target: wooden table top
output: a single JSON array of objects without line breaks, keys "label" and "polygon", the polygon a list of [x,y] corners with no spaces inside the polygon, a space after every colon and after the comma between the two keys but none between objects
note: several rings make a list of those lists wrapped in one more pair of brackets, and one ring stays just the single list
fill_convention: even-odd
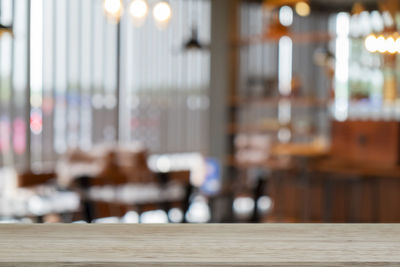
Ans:
[{"label": "wooden table top", "polygon": [[342,266],[400,266],[400,225],[349,225],[273,224],[223,225],[87,225],[71,224],[21,225],[0,225],[0,266],[172,266]]}]

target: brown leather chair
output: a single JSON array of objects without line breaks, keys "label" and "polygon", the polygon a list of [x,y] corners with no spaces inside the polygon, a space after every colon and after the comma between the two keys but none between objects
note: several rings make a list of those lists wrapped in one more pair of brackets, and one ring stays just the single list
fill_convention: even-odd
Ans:
[{"label": "brown leather chair", "polygon": [[56,178],[56,173],[52,172],[40,173],[36,173],[29,171],[18,174],[17,179],[17,186],[20,187],[32,187],[48,183],[50,181]]}]

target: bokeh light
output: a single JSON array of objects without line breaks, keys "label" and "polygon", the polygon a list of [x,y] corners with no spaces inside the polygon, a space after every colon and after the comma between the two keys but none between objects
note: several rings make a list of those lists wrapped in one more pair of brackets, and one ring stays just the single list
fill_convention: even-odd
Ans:
[{"label": "bokeh light", "polygon": [[109,18],[114,20],[119,21],[123,11],[123,7],[122,0],[104,0],[104,5],[103,3],[104,10],[106,14]]},{"label": "bokeh light", "polygon": [[377,40],[375,35],[372,34],[368,36],[365,40],[365,46],[367,50],[367,51],[372,52],[372,53],[377,51]]},{"label": "bokeh light", "polygon": [[378,37],[376,43],[377,47],[377,51],[380,51],[378,52],[383,53],[387,51],[386,46],[386,41],[384,37],[384,35],[383,37],[382,35]]},{"label": "bokeh light", "polygon": [[388,51],[391,55],[392,54],[396,53],[397,49],[396,48],[396,43],[393,37],[388,37],[386,40],[386,47],[387,53]]},{"label": "bokeh light", "polygon": [[279,20],[282,25],[287,27],[292,25],[293,21],[293,12],[291,7],[287,6],[282,6],[279,11]]},{"label": "bokeh light", "polygon": [[305,2],[301,1],[301,2],[296,3],[295,8],[296,13],[300,16],[305,17],[309,15],[311,11],[309,4]]},{"label": "bokeh light", "polygon": [[162,27],[163,27],[168,24],[170,20],[172,15],[172,11],[171,7],[169,3],[165,1],[159,1],[154,7],[153,12],[153,16],[156,22],[157,26]]},{"label": "bokeh light", "polygon": [[135,26],[139,26],[143,24],[144,21],[148,14],[148,10],[149,8],[146,0],[132,0],[129,6],[129,12],[135,25]]}]

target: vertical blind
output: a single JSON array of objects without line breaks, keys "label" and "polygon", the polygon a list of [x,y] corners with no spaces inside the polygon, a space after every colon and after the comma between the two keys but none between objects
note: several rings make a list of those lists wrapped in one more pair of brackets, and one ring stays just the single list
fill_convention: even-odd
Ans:
[{"label": "vertical blind", "polygon": [[183,51],[183,42],[189,38],[192,24],[199,26],[199,38],[204,42],[210,42],[210,3],[206,0],[170,0],[173,13],[172,20],[166,29],[159,30],[150,15],[142,26],[136,28],[127,11],[122,17],[119,25],[109,21],[103,13],[103,0],[1,0],[0,22],[5,25],[13,24],[13,34],[3,34],[0,39],[0,166],[35,167],[41,168],[52,165],[59,155],[72,148],[87,150],[97,143],[118,143],[127,144],[137,141],[142,142],[151,152],[162,153],[196,151],[206,153],[208,142],[208,123],[209,51]]}]

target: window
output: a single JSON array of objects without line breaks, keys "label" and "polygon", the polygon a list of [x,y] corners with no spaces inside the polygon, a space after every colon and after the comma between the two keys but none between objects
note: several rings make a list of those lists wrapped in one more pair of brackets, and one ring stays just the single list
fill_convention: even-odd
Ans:
[{"label": "window", "polygon": [[194,1],[174,0],[170,1],[174,13],[169,26],[163,30],[158,29],[149,17],[142,26],[136,27],[128,14],[122,16],[120,25],[108,21],[103,11],[103,0],[1,0],[1,24],[13,24],[13,35],[5,33],[0,38],[0,165],[41,168],[52,165],[57,156],[72,148],[90,149],[94,144],[119,142],[125,144],[137,141],[143,142],[150,151],[160,153],[197,151],[206,153],[208,145],[208,118],[209,54],[208,50],[194,51],[182,51],[183,43],[189,38],[193,23],[199,26],[199,38],[204,42],[210,42],[210,1]]}]

